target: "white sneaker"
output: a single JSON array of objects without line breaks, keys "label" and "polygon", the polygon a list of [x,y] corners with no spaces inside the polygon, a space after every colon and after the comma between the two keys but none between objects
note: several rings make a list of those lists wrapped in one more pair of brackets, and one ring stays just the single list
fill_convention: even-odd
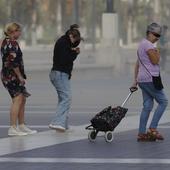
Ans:
[{"label": "white sneaker", "polygon": [[34,134],[38,132],[36,130],[32,130],[23,124],[22,124],[18,126],[19,130],[25,133],[30,134]]},{"label": "white sneaker", "polygon": [[67,129],[59,125],[55,125],[51,124],[50,123],[49,128],[53,129],[63,132],[67,131],[65,130]]},{"label": "white sneaker", "polygon": [[26,133],[21,131],[15,127],[11,126],[8,131],[8,136],[24,136],[28,134]]}]

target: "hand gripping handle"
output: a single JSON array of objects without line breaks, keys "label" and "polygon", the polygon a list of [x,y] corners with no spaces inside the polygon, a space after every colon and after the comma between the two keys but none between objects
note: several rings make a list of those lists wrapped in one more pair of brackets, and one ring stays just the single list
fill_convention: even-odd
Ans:
[{"label": "hand gripping handle", "polygon": [[122,104],[121,107],[123,107],[128,100],[132,94],[134,92],[138,90],[138,88],[136,87],[130,87],[129,90],[130,88],[130,92]]},{"label": "hand gripping handle", "polygon": [[132,93],[138,90],[139,89],[135,86],[133,86],[129,88],[131,93]]}]

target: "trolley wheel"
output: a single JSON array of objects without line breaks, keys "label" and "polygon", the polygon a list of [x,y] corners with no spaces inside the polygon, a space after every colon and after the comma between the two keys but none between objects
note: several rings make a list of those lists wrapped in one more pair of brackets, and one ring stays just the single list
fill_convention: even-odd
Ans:
[{"label": "trolley wheel", "polygon": [[94,129],[92,132],[91,130],[88,134],[88,137],[89,141],[94,142],[97,135],[96,131]]},{"label": "trolley wheel", "polygon": [[106,142],[110,142],[108,143],[112,142],[113,138],[113,134],[112,131],[107,131],[105,134],[105,138]]}]

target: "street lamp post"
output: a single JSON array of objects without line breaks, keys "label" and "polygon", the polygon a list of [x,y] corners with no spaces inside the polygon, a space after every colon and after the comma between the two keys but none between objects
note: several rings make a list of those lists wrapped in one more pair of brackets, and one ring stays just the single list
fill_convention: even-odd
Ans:
[{"label": "street lamp post", "polygon": [[73,17],[74,23],[79,24],[79,1],[78,0],[74,0],[74,6],[73,10],[74,8],[73,13]]},{"label": "street lamp post", "polygon": [[121,67],[121,59],[119,50],[118,39],[119,41],[118,34],[118,14],[115,12],[114,7],[114,0],[106,0],[106,11],[102,16],[102,43],[103,49],[101,52],[102,54],[102,51],[106,51],[111,55],[108,55],[103,58],[102,55],[98,59],[100,63],[104,63],[107,65],[111,65],[115,67],[113,68],[119,72]]},{"label": "street lamp post", "polygon": [[114,13],[114,1],[112,0],[107,0],[106,3],[107,7],[106,11],[107,9],[107,13]]},{"label": "street lamp post", "polygon": [[95,24],[96,17],[96,7],[95,0],[93,0],[92,3],[92,49],[94,53],[95,49],[95,45],[96,41],[95,43],[96,39],[95,33],[96,27],[95,28],[96,24],[95,26],[96,22]]}]

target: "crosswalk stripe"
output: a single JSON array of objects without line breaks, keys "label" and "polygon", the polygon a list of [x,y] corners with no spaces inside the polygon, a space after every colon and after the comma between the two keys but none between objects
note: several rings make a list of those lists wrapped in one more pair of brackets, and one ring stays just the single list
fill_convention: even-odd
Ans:
[{"label": "crosswalk stripe", "polygon": [[[27,113],[30,114],[55,114],[55,109],[54,111],[42,110],[30,110],[32,111],[28,110],[30,111],[27,110],[25,111],[27,115]],[[96,114],[94,112],[84,111],[74,111],[70,113],[79,114]],[[8,114],[9,112],[9,110],[6,110],[2,111],[1,109],[0,114]]]},{"label": "crosswalk stripe", "polygon": [[89,164],[93,163],[102,164],[108,163],[113,164],[170,164],[170,159],[152,159],[146,158],[148,159],[134,158],[122,158],[124,159],[118,158],[111,158],[107,159],[103,158],[23,158],[5,157],[7,158],[2,158],[1,157],[0,162],[7,162],[24,163],[85,163]]},{"label": "crosswalk stripe", "polygon": [[[49,128],[49,126],[47,125],[29,125],[30,128]],[[157,128],[165,129],[169,129],[170,127],[170,126],[167,126],[161,125]],[[0,125],[0,128],[8,128],[11,126],[7,125]],[[84,124],[84,126],[85,126],[85,125]]]},{"label": "crosswalk stripe", "polygon": [[[48,125],[29,125],[30,128],[48,128]],[[9,128],[11,126],[7,125],[0,125],[0,128]]]},{"label": "crosswalk stripe", "polygon": [[[0,146],[1,150],[0,155],[1,156],[8,154],[24,151],[32,149],[40,148],[53,145],[58,144],[76,141],[84,139],[87,139],[88,135],[88,130],[84,130],[87,125],[82,125],[80,126],[72,126],[73,131],[72,132],[60,133],[53,130],[44,131],[37,134],[25,136],[12,137],[4,138],[0,139]],[[139,115],[134,115],[136,116],[128,117],[124,118],[121,122],[116,128],[114,133],[124,132],[126,131],[133,130],[138,128],[138,125]],[[160,123],[166,123],[170,121],[169,116],[170,118],[169,114],[166,114],[166,116],[162,118]]]}]

